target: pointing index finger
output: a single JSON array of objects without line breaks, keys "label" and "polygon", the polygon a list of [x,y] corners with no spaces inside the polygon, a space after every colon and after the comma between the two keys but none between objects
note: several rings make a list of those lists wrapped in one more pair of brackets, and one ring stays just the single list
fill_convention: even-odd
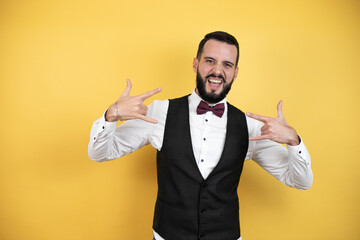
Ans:
[{"label": "pointing index finger", "polygon": [[254,119],[258,120],[264,123],[269,122],[267,121],[271,118],[264,116],[255,114],[248,112],[247,111],[247,116]]},{"label": "pointing index finger", "polygon": [[137,96],[140,97],[141,100],[143,101],[152,96],[158,93],[162,90],[161,88],[157,88],[155,89],[150,91],[142,94]]}]

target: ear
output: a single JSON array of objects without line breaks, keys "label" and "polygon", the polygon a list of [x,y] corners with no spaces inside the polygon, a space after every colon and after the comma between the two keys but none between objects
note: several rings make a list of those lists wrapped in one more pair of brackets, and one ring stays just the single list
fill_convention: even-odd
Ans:
[{"label": "ear", "polygon": [[239,68],[237,67],[236,67],[234,75],[234,81],[237,77]]},{"label": "ear", "polygon": [[199,62],[197,58],[194,58],[193,63],[193,70],[196,74],[197,73],[198,65]]}]

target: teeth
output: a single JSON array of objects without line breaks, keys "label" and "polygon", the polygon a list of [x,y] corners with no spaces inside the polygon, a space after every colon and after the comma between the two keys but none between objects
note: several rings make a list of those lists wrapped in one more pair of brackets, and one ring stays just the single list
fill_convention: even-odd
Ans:
[{"label": "teeth", "polygon": [[219,85],[222,81],[221,80],[209,79],[210,82],[215,83],[219,83]]}]

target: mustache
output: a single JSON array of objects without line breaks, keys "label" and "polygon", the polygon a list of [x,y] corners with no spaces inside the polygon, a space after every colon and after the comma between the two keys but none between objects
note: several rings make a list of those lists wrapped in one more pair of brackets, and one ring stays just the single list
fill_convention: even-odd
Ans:
[{"label": "mustache", "polygon": [[220,78],[224,81],[222,82],[226,82],[224,76],[223,77],[220,73],[220,75],[210,74],[206,76],[206,80],[207,79],[211,77],[218,78]]}]

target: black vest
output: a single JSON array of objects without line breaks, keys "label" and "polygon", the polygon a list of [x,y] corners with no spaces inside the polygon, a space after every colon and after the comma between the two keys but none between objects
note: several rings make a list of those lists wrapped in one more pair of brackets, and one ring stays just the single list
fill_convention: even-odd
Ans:
[{"label": "black vest", "polygon": [[157,154],[158,193],[155,208],[153,226],[154,230],[167,240],[236,240],[240,237],[239,212],[237,189],[248,147],[248,132],[246,119],[243,112],[229,104],[226,136],[224,148],[219,162],[205,181],[198,168],[193,152],[190,133],[188,95],[181,98],[170,100],[165,127],[162,149]]}]

